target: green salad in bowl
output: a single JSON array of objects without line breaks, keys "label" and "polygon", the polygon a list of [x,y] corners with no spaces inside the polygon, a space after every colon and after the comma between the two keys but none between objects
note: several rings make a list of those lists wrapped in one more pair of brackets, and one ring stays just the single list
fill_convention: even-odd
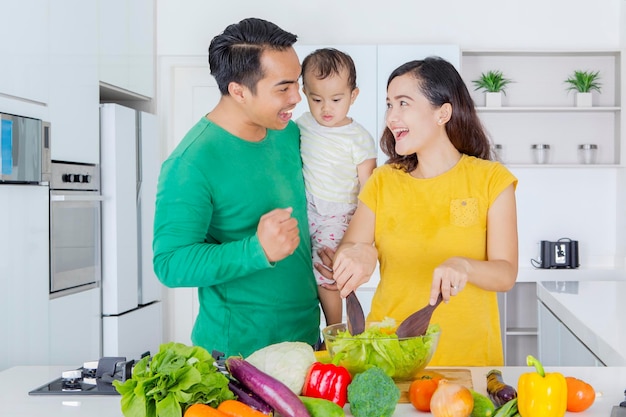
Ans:
[{"label": "green salad in bowl", "polygon": [[396,325],[394,319],[388,319],[382,322],[371,323],[363,333],[355,336],[351,335],[345,323],[336,324],[326,327],[322,332],[329,355],[333,363],[345,367],[353,376],[375,366],[384,370],[386,374],[397,380],[411,380],[428,365],[436,349],[441,331],[438,324],[430,324],[425,335],[416,337],[399,338],[395,333]]}]

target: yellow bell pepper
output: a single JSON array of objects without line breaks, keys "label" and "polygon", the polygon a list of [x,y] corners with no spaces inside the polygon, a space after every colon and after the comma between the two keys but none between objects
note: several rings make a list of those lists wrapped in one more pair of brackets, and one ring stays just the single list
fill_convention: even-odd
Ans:
[{"label": "yellow bell pepper", "polygon": [[567,406],[567,384],[564,376],[559,373],[545,373],[542,365],[537,359],[530,355],[526,358],[528,366],[534,366],[537,372],[526,373],[521,375],[518,381],[518,412],[523,417],[562,417],[565,415]]}]

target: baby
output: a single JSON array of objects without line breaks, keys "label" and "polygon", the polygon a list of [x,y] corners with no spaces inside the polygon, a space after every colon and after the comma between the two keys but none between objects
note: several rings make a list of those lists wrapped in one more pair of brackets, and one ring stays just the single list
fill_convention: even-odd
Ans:
[{"label": "baby", "polygon": [[[360,92],[356,84],[356,69],[351,56],[335,49],[327,48],[316,50],[306,57],[302,64],[302,77],[303,89],[310,111],[304,114],[296,121],[301,131],[301,152],[308,205],[309,232],[311,237],[313,262],[322,264],[317,253],[324,245],[336,249],[356,208],[358,192],[376,166],[377,153],[374,139],[366,129],[346,115]],[[323,276],[314,268],[320,301],[327,325],[342,322],[342,301],[334,283]]]}]

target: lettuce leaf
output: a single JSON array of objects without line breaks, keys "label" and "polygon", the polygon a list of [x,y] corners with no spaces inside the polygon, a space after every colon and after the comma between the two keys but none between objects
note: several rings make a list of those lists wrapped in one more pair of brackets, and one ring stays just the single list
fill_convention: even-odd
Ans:
[{"label": "lettuce leaf", "polygon": [[218,371],[214,364],[214,359],[204,348],[197,346],[189,346],[179,343],[171,342],[160,346],[159,352],[152,357],[144,357],[135,364],[132,377],[124,382],[114,381],[113,384],[122,397],[121,402],[122,411],[125,417],[181,417],[189,406],[196,403],[202,403],[217,407],[223,400],[234,399],[234,395],[228,388],[228,378]]},{"label": "lettuce leaf", "polygon": [[350,370],[354,374],[360,373],[372,367],[379,367],[388,375],[392,377],[410,377],[419,369],[425,367],[430,360],[441,328],[437,325],[430,325],[425,336],[421,338],[416,338],[399,340],[394,332],[394,323],[385,321],[378,325],[373,325],[360,334],[353,337],[348,331],[339,331],[332,343],[333,363],[342,365]]}]

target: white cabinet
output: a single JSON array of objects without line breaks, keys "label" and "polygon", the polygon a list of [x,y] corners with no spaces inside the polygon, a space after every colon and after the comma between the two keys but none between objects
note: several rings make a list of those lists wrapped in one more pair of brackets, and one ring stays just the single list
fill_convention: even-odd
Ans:
[{"label": "white cabinet", "polygon": [[[548,163],[553,164],[579,164],[578,144],[596,144],[598,148],[597,164],[621,164],[621,141],[620,122],[622,118],[621,105],[621,51],[588,51],[549,52],[505,51],[498,52],[484,51],[462,51],[462,74],[476,104],[481,118],[495,143],[502,144],[505,155],[504,162],[514,164],[529,164],[533,162],[531,151],[531,144],[549,144],[551,148]],[[567,91],[565,81],[576,70],[600,71],[601,93],[593,92],[593,107],[575,107],[575,93]],[[491,70],[501,70],[504,76],[515,81],[507,86],[502,107],[485,107],[484,91],[475,91],[472,81],[479,78],[480,74]]]},{"label": "white cabinet", "polygon": [[[605,366],[542,302],[541,302],[539,302],[539,358],[544,366]],[[578,284],[576,281],[568,284]]]},{"label": "white cabinet", "polygon": [[106,84],[138,95],[142,97],[154,97],[154,83],[155,43],[154,38],[155,4],[154,0],[99,0],[99,52],[100,56],[99,69],[99,80]]},{"label": "white cabinet", "polygon": [[31,0],[29,1],[10,1],[4,2],[0,13],[2,17],[2,24],[0,24],[0,54],[2,58],[0,72],[0,95],[4,95],[38,103],[46,103],[48,99],[48,85],[50,81],[48,69],[49,0]]},{"label": "white cabinet", "polygon": [[52,139],[51,154],[53,160],[89,163],[99,163],[99,100],[98,77],[98,53],[97,49],[98,35],[98,10],[96,1],[70,0],[50,2],[50,68],[51,80],[49,94],[49,112],[52,129]]},{"label": "white cabinet", "polygon": [[534,356],[538,355],[538,334],[536,284],[532,282],[518,282],[508,293],[498,293],[499,302],[502,338],[504,352],[505,366],[526,366],[526,356],[530,354]]},{"label": "white cabinet", "polygon": [[101,351],[101,291],[99,287],[49,300],[50,357],[49,365],[71,365],[80,366],[84,361],[97,360],[102,356]]},{"label": "white cabinet", "polygon": [[[526,355],[532,355],[538,358],[544,366],[605,366],[537,297],[537,284],[533,282],[518,282],[510,292],[499,294],[502,333],[505,356],[505,366],[526,366]],[[574,290],[579,283],[575,281],[562,282],[565,292]]]},{"label": "white cabinet", "polygon": [[0,344],[0,370],[19,365],[39,365],[48,363],[48,336],[49,262],[49,216],[48,212],[49,190],[47,186],[1,184],[0,189],[0,255],[0,335],[2,340]]}]

